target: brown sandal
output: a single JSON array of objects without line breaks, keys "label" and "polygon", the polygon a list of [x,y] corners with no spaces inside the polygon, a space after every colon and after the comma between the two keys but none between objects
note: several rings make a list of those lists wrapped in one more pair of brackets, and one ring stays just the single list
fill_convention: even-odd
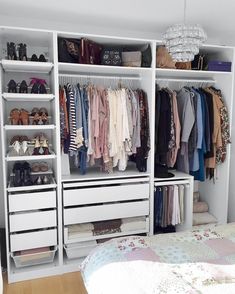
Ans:
[{"label": "brown sandal", "polygon": [[47,123],[48,119],[48,112],[46,108],[40,108],[39,110],[39,114],[41,117],[42,123],[45,125]]},{"label": "brown sandal", "polygon": [[20,113],[19,109],[15,108],[11,110],[10,115],[11,124],[14,125],[18,125],[20,120]]},{"label": "brown sandal", "polygon": [[23,109],[22,108],[20,112],[20,116],[21,124],[24,125],[29,125],[29,114],[27,110]]},{"label": "brown sandal", "polygon": [[35,107],[36,108],[33,108],[31,112],[31,116],[33,116],[33,125],[38,125],[41,119],[41,117],[39,113],[39,109]]}]

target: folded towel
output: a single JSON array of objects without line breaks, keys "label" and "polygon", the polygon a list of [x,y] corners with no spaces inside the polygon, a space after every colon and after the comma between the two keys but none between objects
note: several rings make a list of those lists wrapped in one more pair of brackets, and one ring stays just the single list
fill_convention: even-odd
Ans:
[{"label": "folded towel", "polygon": [[93,235],[95,236],[100,235],[111,234],[121,232],[120,226],[119,228],[115,228],[111,229],[112,228],[108,229],[98,230],[97,231],[95,230],[93,231]]},{"label": "folded towel", "polygon": [[95,228],[94,227],[92,223],[83,223],[81,224],[77,224],[68,226],[68,230],[69,234],[71,232],[86,232],[91,231]]},{"label": "folded towel", "polygon": [[193,212],[195,213],[199,213],[208,212],[209,208],[207,203],[205,202],[199,202],[201,201],[193,203]]},{"label": "folded towel", "polygon": [[217,221],[217,220],[214,216],[207,212],[202,212],[204,213],[193,213],[193,225],[201,225],[205,224],[216,223]]},{"label": "folded towel", "polygon": [[84,238],[90,237],[93,236],[93,232],[91,231],[87,231],[85,232],[69,232],[68,235],[68,239]]},{"label": "folded towel", "polygon": [[20,255],[36,254],[39,253],[43,252],[47,252],[50,251],[50,247],[42,247],[38,248],[25,250],[20,251]]},{"label": "folded towel", "polygon": [[85,247],[96,246],[97,244],[96,240],[90,240],[92,241],[87,241],[79,242],[68,244],[65,246],[68,248],[74,248]]},{"label": "folded towel", "polygon": [[122,219],[121,231],[123,232],[127,231],[140,230],[144,230],[146,227],[146,218],[144,217],[131,217],[133,218],[128,218]]}]

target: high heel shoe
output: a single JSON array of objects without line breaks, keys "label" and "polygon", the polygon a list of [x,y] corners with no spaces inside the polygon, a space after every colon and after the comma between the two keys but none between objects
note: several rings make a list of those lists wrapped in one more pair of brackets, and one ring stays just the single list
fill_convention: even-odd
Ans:
[{"label": "high heel shoe", "polygon": [[7,56],[8,60],[17,60],[16,48],[15,43],[11,42],[7,42]]},{"label": "high heel shoe", "polygon": [[17,84],[16,83],[13,79],[9,81],[8,86],[8,93],[17,93]]},{"label": "high heel shoe", "polygon": [[38,59],[39,62],[46,62],[45,56],[42,54],[41,54]]},{"label": "high heel shoe", "polygon": [[21,109],[20,112],[20,120],[22,125],[29,125],[29,112],[27,110],[23,109]]},{"label": "high heel shoe", "polygon": [[27,51],[26,44],[21,43],[19,44],[18,44],[19,60],[26,61],[27,61]]},{"label": "high heel shoe", "polygon": [[19,92],[20,93],[28,93],[28,88],[27,84],[25,80],[24,80],[20,83]]},{"label": "high heel shoe", "polygon": [[20,113],[19,109],[15,108],[11,110],[10,115],[10,120],[12,125],[18,125],[20,120]]}]

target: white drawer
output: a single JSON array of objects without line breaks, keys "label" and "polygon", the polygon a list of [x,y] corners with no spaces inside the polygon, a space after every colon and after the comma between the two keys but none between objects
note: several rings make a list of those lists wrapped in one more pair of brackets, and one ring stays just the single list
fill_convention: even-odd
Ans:
[{"label": "white drawer", "polygon": [[121,218],[139,216],[145,215],[149,215],[149,200],[144,200],[142,201],[131,202],[123,203],[119,203],[99,205],[90,206],[84,207],[70,208],[64,209],[64,225],[68,225],[72,224],[89,222],[96,221]]},{"label": "white drawer", "polygon": [[8,195],[9,203],[9,212],[13,212],[30,210],[35,209],[52,208],[56,207],[56,192],[54,191],[49,191],[45,192],[34,192],[19,194],[10,194]]},{"label": "white drawer", "polygon": [[82,205],[86,204],[97,203],[102,203],[114,201],[141,199],[149,199],[149,183],[142,183],[140,184],[124,185],[110,186],[106,186],[95,188],[73,189],[68,190],[64,190],[63,194],[64,196],[64,206]]},{"label": "white drawer", "polygon": [[43,228],[54,227],[57,225],[56,214],[56,210],[52,210],[52,211],[29,212],[30,213],[20,213],[12,215],[9,216],[10,220],[10,232],[14,232],[26,230],[38,229]]},{"label": "white drawer", "polygon": [[56,228],[51,230],[38,231],[36,232],[24,233],[14,234],[10,235],[10,247],[12,252],[22,250],[30,249],[48,246],[53,246],[57,245],[57,232]]}]

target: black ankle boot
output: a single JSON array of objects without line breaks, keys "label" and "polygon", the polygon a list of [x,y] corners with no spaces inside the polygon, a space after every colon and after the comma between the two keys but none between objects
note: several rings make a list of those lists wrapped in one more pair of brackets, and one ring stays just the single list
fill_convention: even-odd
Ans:
[{"label": "black ankle boot", "polygon": [[26,44],[21,43],[18,45],[19,59],[20,60],[27,61],[27,55]]},{"label": "black ankle boot", "polygon": [[17,85],[15,81],[14,80],[10,80],[8,84],[8,93],[17,93]]},{"label": "black ankle boot", "polygon": [[14,176],[13,180],[13,184],[16,188],[17,187],[22,185],[22,167],[21,163],[18,162],[14,164],[13,169]]},{"label": "black ankle boot", "polygon": [[25,80],[23,80],[20,85],[19,89],[19,93],[28,93],[28,88],[27,84]]},{"label": "black ankle boot", "polygon": [[15,43],[11,42],[7,42],[7,56],[8,60],[17,60],[16,48]]},{"label": "black ankle boot", "polygon": [[22,185],[27,186],[32,185],[32,181],[30,171],[31,173],[31,168],[28,162],[24,162],[22,165]]}]

